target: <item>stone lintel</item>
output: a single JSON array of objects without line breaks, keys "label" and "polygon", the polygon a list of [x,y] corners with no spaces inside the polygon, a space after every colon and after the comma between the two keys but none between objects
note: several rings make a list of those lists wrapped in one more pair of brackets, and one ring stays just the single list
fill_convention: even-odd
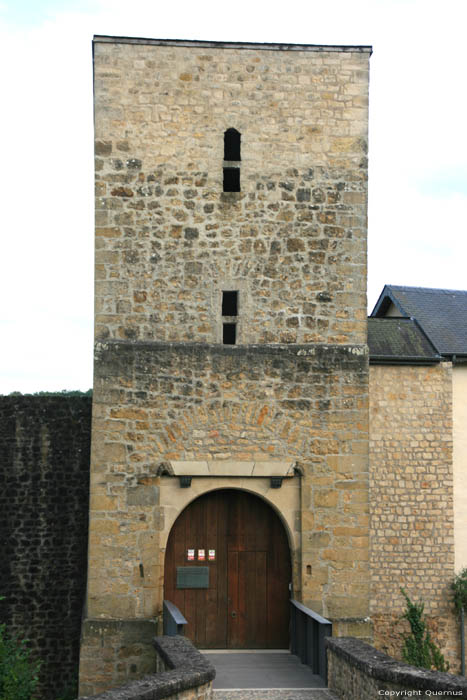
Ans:
[{"label": "stone lintel", "polygon": [[270,477],[275,476],[285,478],[294,476],[294,461],[288,461],[271,460],[267,461],[245,461],[217,460],[195,461],[188,460],[186,461],[171,461],[170,463],[174,476],[189,476],[236,477]]}]

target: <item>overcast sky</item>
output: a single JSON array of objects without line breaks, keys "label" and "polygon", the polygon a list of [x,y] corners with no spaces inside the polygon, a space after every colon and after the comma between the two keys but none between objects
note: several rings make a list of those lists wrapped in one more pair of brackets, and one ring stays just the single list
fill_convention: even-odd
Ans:
[{"label": "overcast sky", "polygon": [[458,289],[466,289],[467,227],[467,89],[466,52],[467,0],[286,0],[238,0],[229,4],[211,0],[131,0],[0,0],[1,130],[1,235],[0,393],[91,388],[92,382],[93,253],[93,162],[91,41],[93,34],[162,38],[319,44],[372,44],[374,52],[370,62],[370,150],[368,303],[370,311],[385,283]]}]

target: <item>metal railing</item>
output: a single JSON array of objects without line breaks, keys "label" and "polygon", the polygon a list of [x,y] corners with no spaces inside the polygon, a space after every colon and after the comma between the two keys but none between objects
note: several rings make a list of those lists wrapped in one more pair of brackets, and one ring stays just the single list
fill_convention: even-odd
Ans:
[{"label": "metal railing", "polygon": [[177,607],[172,602],[165,600],[163,602],[163,634],[169,636],[184,635],[184,627],[187,623],[187,621]]},{"label": "metal railing", "polygon": [[314,674],[319,675],[327,686],[327,659],[324,639],[328,636],[332,636],[332,623],[305,606],[295,600],[291,599],[291,653],[299,657],[302,663],[309,666]]}]

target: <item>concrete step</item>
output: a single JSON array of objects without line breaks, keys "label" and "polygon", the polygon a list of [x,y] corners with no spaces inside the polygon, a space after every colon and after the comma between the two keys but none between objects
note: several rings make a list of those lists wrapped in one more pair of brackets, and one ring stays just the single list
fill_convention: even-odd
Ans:
[{"label": "concrete step", "polygon": [[298,658],[285,650],[270,651],[266,650],[257,650],[248,652],[224,651],[208,651],[203,652],[216,669],[216,677],[213,683],[213,690],[233,690],[237,691],[257,689],[262,692],[266,689],[282,689],[289,690],[293,688],[311,690],[326,688],[322,678],[314,674],[308,666],[302,664]]},{"label": "concrete step", "polygon": [[295,688],[285,689],[287,688],[273,689],[230,689],[229,690],[221,689],[213,691],[213,700],[339,700],[337,695],[326,689],[311,689],[307,688],[303,689]]},{"label": "concrete step", "polygon": [[213,700],[338,700],[338,697],[325,687],[322,679],[312,673],[310,668],[302,664],[297,657],[284,650],[257,650],[246,652],[204,650],[203,652],[216,669],[216,677],[213,683]]}]

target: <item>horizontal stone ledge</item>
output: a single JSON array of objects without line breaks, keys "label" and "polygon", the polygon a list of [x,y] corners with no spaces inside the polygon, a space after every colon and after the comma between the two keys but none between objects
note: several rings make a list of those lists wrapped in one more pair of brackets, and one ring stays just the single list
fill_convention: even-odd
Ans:
[{"label": "horizontal stone ledge", "polygon": [[328,637],[325,641],[325,645],[328,651],[344,661],[349,667],[354,668],[376,681],[388,682],[408,690],[450,691],[451,695],[455,692],[460,697],[467,697],[467,679],[461,676],[419,668],[398,661],[360,640],[352,637]]},{"label": "horizontal stone ledge", "polygon": [[82,630],[82,639],[97,639],[101,641],[107,637],[117,636],[121,640],[123,644],[133,644],[138,643],[151,644],[155,636],[157,626],[154,619],[139,618],[133,619],[87,618],[83,621]]},{"label": "horizontal stone ledge", "polygon": [[169,342],[146,340],[134,340],[110,338],[106,339],[96,339],[94,348],[97,355],[116,350],[134,353],[141,351],[150,351],[155,354],[172,352],[190,356],[200,355],[204,356],[209,353],[223,357],[233,357],[255,355],[268,355],[307,358],[323,360],[330,356],[335,357],[340,356],[352,359],[361,358],[368,359],[368,345],[359,343],[352,344],[320,343],[313,344],[275,343],[226,345],[219,343],[193,342]]},{"label": "horizontal stone ledge", "polygon": [[102,43],[128,44],[162,46],[185,47],[190,47],[209,49],[236,49],[282,51],[331,52],[347,52],[366,53],[371,55],[372,51],[372,45],[324,45],[281,43],[231,42],[193,40],[163,39],[100,35],[95,35],[93,39],[93,44]]},{"label": "horizontal stone ledge", "polygon": [[223,477],[227,476],[232,477],[271,477],[275,476],[285,478],[289,478],[294,476],[294,470],[295,462],[291,461],[241,461],[219,460],[191,461],[173,461],[167,462],[167,471],[174,476],[200,476]]}]

